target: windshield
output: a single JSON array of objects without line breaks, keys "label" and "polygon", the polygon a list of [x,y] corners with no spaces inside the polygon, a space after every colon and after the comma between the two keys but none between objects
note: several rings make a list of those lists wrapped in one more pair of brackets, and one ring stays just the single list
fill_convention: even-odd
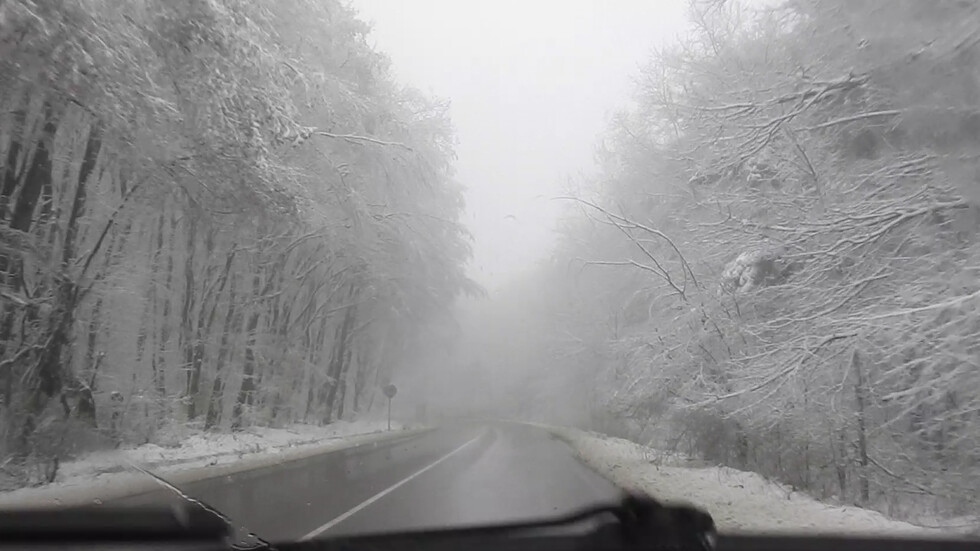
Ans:
[{"label": "windshield", "polygon": [[926,534],[976,531],[980,473],[980,286],[980,4],[899,0],[556,0],[473,2],[450,0],[8,0],[0,4],[0,506],[7,508],[202,502],[247,531],[278,540],[534,520],[616,500],[625,489],[710,512],[721,531]]}]

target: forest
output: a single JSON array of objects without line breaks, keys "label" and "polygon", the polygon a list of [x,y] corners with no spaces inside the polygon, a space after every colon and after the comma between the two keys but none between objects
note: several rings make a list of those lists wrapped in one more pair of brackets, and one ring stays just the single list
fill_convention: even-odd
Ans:
[{"label": "forest", "polygon": [[[763,475],[818,498],[871,507],[896,518],[953,517],[976,510],[980,488],[980,107],[980,4],[955,0],[788,0],[776,2],[689,0],[690,33],[655,50],[634,76],[634,95],[596,139],[596,172],[568,183],[554,251],[486,300],[467,272],[472,242],[462,221],[466,183],[456,181],[450,104],[398,83],[387,57],[369,44],[369,27],[341,0],[9,0],[0,3],[0,468],[4,485],[52,481],[60,462],[88,450],[153,442],[172,423],[213,431],[345,420],[380,406],[381,389],[397,375],[429,389],[432,410],[574,425]],[[406,357],[426,370],[406,370]]]},{"label": "forest", "polygon": [[60,461],[87,450],[154,441],[156,432],[175,422],[217,431],[298,422],[326,424],[373,408],[397,358],[411,350],[427,321],[444,317],[457,294],[479,290],[462,271],[471,246],[458,218],[463,207],[462,188],[453,177],[453,134],[446,103],[400,85],[390,76],[388,59],[366,43],[367,25],[339,0],[142,0],[120,3],[113,0],[18,0],[0,3],[0,399],[0,454],[5,480],[34,483],[54,479]]},{"label": "forest", "polygon": [[635,76],[635,94],[597,141],[597,174],[568,185],[558,243],[551,256],[498,294],[498,304],[466,308],[467,343],[457,353],[481,372],[495,353],[512,369],[498,383],[510,415],[585,427],[736,468],[758,472],[816,497],[875,508],[895,518],[951,517],[977,510],[980,437],[980,273],[980,6],[971,2],[792,0],[761,8],[757,3],[697,1],[688,4],[692,33],[656,51]]}]

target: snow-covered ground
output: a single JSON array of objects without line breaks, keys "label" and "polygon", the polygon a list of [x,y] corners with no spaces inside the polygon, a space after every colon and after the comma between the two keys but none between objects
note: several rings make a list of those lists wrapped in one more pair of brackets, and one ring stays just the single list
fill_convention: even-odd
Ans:
[{"label": "snow-covered ground", "polygon": [[626,440],[574,429],[550,427],[551,431],[570,444],[583,461],[624,489],[645,493],[666,502],[687,503],[700,507],[712,515],[720,531],[741,532],[778,531],[835,533],[902,534],[937,532],[903,522],[890,519],[877,512],[861,508],[824,503],[767,479],[758,474],[724,467],[697,467],[683,457],[646,447]]},{"label": "snow-covered ground", "polygon": [[[178,484],[212,476],[217,476],[300,458],[388,436],[386,421],[366,421],[346,422],[340,421],[323,427],[300,424],[281,429],[254,427],[235,433],[213,433],[179,427],[175,427],[165,434],[159,434],[158,439],[163,445],[151,443],[128,449],[96,452],[61,464],[55,482],[43,486],[24,488],[0,493],[0,507],[17,507],[77,505],[101,501],[154,489],[158,484],[139,469],[144,469]],[[409,428],[393,422],[392,430],[403,431]]]}]

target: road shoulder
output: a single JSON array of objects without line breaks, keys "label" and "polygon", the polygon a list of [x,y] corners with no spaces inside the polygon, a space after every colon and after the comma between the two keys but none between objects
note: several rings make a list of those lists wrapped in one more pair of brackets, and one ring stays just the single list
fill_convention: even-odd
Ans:
[{"label": "road shoulder", "polygon": [[890,519],[878,512],[857,507],[821,502],[809,496],[767,479],[758,474],[724,467],[696,465],[687,458],[610,436],[565,427],[544,427],[570,445],[581,460],[625,490],[649,495],[664,502],[692,504],[708,511],[714,518],[720,530],[732,532],[786,532],[876,534],[897,535],[927,533],[927,529],[904,522]]},{"label": "road shoulder", "polygon": [[[127,460],[121,456],[117,457],[119,470],[94,474],[88,477],[73,477],[67,480],[37,487],[20,488],[0,494],[0,509],[30,509],[95,505],[160,489],[160,483],[141,471],[142,465]],[[373,444],[414,435],[431,430],[427,428],[419,428],[349,435],[318,441],[310,441],[286,448],[276,448],[269,451],[241,455],[229,462],[218,464],[209,464],[196,460],[148,469],[177,487],[191,483],[279,465],[353,447]]]}]

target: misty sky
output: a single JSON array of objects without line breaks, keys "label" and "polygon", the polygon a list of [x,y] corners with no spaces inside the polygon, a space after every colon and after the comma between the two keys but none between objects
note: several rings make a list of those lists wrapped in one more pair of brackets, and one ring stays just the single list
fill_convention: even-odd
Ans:
[{"label": "misty sky", "polygon": [[547,253],[553,239],[552,227],[561,205],[550,198],[560,194],[566,178],[589,172],[593,165],[593,147],[610,116],[629,100],[632,78],[653,47],[678,35],[684,27],[684,0],[495,0],[482,2],[453,0],[351,0],[364,19],[373,23],[372,43],[392,58],[395,76],[407,84],[452,101],[452,116],[458,138],[458,178],[468,189],[465,222],[474,235],[474,255],[469,274],[491,289]]}]

